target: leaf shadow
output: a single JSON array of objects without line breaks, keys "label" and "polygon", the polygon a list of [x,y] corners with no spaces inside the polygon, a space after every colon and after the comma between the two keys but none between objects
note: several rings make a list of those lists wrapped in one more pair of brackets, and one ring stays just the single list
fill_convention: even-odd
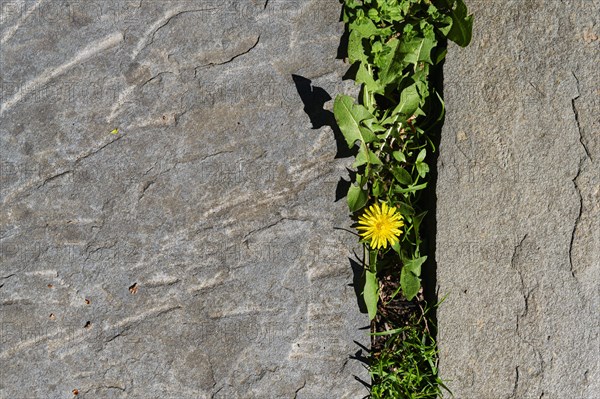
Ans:
[{"label": "leaf shadow", "polygon": [[365,284],[365,276],[364,269],[363,265],[359,263],[351,258],[348,258],[353,274],[353,283],[348,285],[353,287],[355,294],[357,298],[357,304],[361,313],[368,313],[368,311],[362,293],[363,288]]},{"label": "leaf shadow", "polygon": [[292,74],[292,78],[296,87],[298,93],[304,106],[304,111],[309,117],[312,125],[312,129],[319,129],[326,126],[330,127],[334,133],[334,137],[336,142],[337,150],[335,158],[347,158],[355,155],[355,151],[348,149],[346,142],[332,112],[324,108],[325,104],[333,99],[323,88],[312,85],[312,81],[304,77],[298,75]]}]

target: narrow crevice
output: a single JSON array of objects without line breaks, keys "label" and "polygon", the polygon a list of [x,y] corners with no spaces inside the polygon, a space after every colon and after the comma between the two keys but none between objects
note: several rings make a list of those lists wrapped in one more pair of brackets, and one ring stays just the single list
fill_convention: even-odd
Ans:
[{"label": "narrow crevice", "polygon": [[[437,288],[437,260],[436,256],[437,230],[437,192],[438,170],[437,166],[440,153],[440,147],[442,128],[446,117],[443,117],[439,124],[432,129],[430,136],[436,150],[428,155],[427,163],[430,167],[428,188],[423,192],[423,207],[428,213],[425,220],[422,233],[427,250],[427,260],[422,271],[422,280],[423,294],[426,302],[431,305],[437,304],[439,300]],[[430,77],[432,86],[442,99],[444,98],[444,61],[430,70]],[[433,326],[437,326],[437,308],[432,306],[429,316],[432,322]],[[437,327],[431,331],[433,339],[437,341]],[[441,43],[440,46],[445,49],[448,43]]]}]

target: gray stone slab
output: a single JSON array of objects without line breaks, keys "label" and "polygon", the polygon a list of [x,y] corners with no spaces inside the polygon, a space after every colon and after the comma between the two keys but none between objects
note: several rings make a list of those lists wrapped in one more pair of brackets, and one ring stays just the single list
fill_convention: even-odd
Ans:
[{"label": "gray stone slab", "polygon": [[511,1],[469,0],[469,7],[476,16],[473,43],[467,50],[450,45],[445,71],[445,96],[448,112],[441,141],[437,190],[437,276],[440,296],[450,294],[439,311],[441,370],[458,399],[595,399],[600,391],[599,300],[600,262],[600,129],[599,15],[599,0],[557,1]]},{"label": "gray stone slab", "polygon": [[302,75],[333,94],[353,89],[340,80],[347,66],[335,58],[343,29],[338,2],[300,0],[96,1],[2,1],[0,80],[2,84],[1,175],[0,398],[70,398],[74,389],[87,398],[359,398],[368,392],[353,376],[369,380],[361,364],[348,358],[359,349],[354,340],[368,345],[367,317],[358,311],[349,261],[357,238],[335,227],[349,227],[346,203],[334,200],[338,179],[347,176],[347,160],[335,158],[336,146],[331,128],[313,130],[290,75]]}]

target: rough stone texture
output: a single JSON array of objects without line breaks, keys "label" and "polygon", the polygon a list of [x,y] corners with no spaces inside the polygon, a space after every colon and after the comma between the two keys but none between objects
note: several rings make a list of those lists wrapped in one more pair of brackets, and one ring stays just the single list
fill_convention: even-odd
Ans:
[{"label": "rough stone texture", "polygon": [[437,192],[437,276],[440,296],[450,294],[439,311],[441,369],[457,399],[597,399],[600,391],[599,305],[600,257],[600,125],[599,14],[599,0],[560,1],[556,0],[499,1],[471,0],[467,2],[476,16],[473,44],[465,50],[451,45],[445,69],[445,95],[448,111],[440,149]]},{"label": "rough stone texture", "polygon": [[353,340],[367,344],[367,317],[358,311],[349,260],[357,242],[353,235],[333,228],[349,226],[345,201],[335,202],[336,184],[346,173],[347,159],[335,160],[337,148],[331,128],[312,129],[291,75],[302,75],[333,94],[353,88],[340,80],[347,67],[335,58],[343,27],[339,20],[340,4],[336,1],[306,0],[90,1],[2,1],[0,80],[2,84],[1,161],[0,398],[71,398],[75,388],[83,398],[360,398],[368,392],[353,376],[369,380],[361,363],[348,358],[360,349]]}]

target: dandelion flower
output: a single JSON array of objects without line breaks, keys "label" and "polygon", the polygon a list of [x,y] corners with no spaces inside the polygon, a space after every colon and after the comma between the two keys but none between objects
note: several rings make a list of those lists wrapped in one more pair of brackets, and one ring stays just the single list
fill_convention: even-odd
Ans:
[{"label": "dandelion flower", "polygon": [[370,206],[359,218],[359,226],[356,230],[362,231],[358,234],[366,240],[370,240],[370,246],[372,249],[387,248],[388,242],[391,247],[398,242],[400,234],[402,233],[401,228],[404,224],[402,220],[402,216],[397,212],[395,207],[389,207],[385,202],[380,204],[376,203]]}]

